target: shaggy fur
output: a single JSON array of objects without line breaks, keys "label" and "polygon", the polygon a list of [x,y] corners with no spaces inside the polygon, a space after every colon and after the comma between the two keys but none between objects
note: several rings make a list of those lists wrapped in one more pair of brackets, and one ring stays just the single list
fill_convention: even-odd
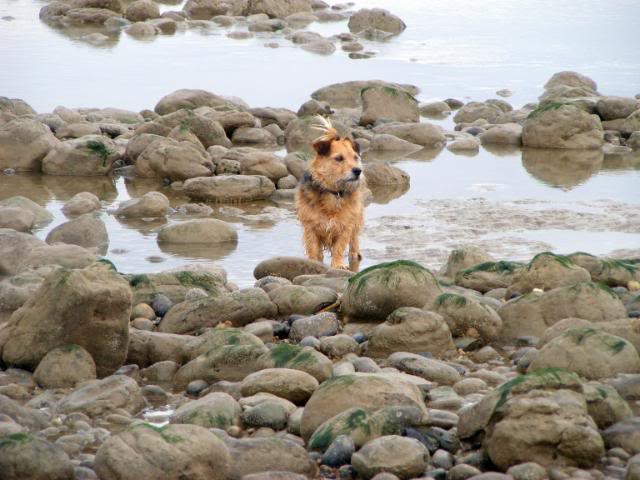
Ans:
[{"label": "shaggy fur", "polygon": [[[301,181],[296,194],[296,204],[298,217],[302,224],[304,245],[308,257],[322,262],[325,248],[331,255],[331,267],[336,268],[357,270],[361,258],[358,237],[363,225],[363,204],[362,193],[364,179],[358,145],[349,137],[341,138],[328,121],[319,116],[324,134],[315,140],[312,145],[316,154],[310,165],[310,169]],[[347,247],[349,248],[349,267],[345,264],[344,257]]]}]

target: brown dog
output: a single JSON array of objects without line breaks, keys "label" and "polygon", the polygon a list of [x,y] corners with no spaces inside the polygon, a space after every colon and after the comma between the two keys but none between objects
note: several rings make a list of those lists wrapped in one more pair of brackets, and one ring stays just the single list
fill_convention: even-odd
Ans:
[{"label": "brown dog", "polygon": [[324,134],[315,140],[312,145],[317,154],[310,164],[310,169],[301,180],[296,195],[296,204],[298,217],[302,224],[304,245],[308,257],[322,262],[324,249],[329,250],[332,258],[331,263],[332,268],[348,269],[344,259],[345,250],[349,247],[349,262],[351,269],[356,270],[361,257],[358,237],[363,225],[363,211],[362,188],[364,179],[358,145],[349,137],[341,138],[337,132],[325,118],[319,116]]}]

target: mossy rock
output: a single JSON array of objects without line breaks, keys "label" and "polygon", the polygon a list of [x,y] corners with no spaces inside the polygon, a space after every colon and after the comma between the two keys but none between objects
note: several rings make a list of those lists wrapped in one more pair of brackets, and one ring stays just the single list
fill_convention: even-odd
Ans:
[{"label": "mossy rock", "polygon": [[515,275],[524,269],[525,265],[519,262],[501,261],[495,262],[484,262],[465,269],[459,270],[456,275],[455,280],[456,285],[476,290],[480,292],[484,293],[497,288],[505,288],[509,287],[513,280]]},{"label": "mossy rock", "polygon": [[269,368],[286,368],[303,371],[311,375],[319,382],[323,382],[332,376],[333,369],[333,365],[330,359],[316,350],[310,347],[304,347],[285,343],[281,343],[274,346],[260,357],[259,364],[262,369]]},{"label": "mossy rock", "polygon": [[242,411],[240,406],[236,400],[228,394],[221,392],[213,392],[201,398],[186,403],[180,406],[174,413],[171,418],[171,423],[198,425],[207,428],[219,428],[225,430],[234,425],[238,425],[240,421],[240,416]]},{"label": "mossy rock", "polygon": [[258,337],[240,328],[210,328],[190,342],[187,347],[191,360],[214,349],[229,345],[231,346],[244,345],[262,346],[265,344]]},{"label": "mossy rock", "polygon": [[439,296],[434,303],[432,310],[442,316],[451,330],[451,334],[455,337],[468,336],[471,329],[475,330],[480,336],[484,343],[489,343],[494,341],[497,337],[503,322],[494,309],[477,301],[477,300],[453,293],[446,293]]},{"label": "mossy rock", "polygon": [[409,260],[398,260],[391,262],[382,263],[367,268],[350,278],[347,289],[343,295],[341,303],[341,311],[350,317],[368,319],[384,319],[395,310],[400,307],[414,307],[421,308],[427,305],[431,305],[435,299],[442,291],[438,281],[430,271],[417,263]]},{"label": "mossy rock", "polygon": [[157,294],[161,294],[165,295],[174,303],[178,303],[184,301],[186,292],[193,288],[199,288],[204,290],[210,295],[218,295],[224,291],[225,280],[223,276],[215,273],[202,271],[181,271],[177,272],[170,272],[126,275],[125,277],[128,281],[134,295],[134,304],[143,303],[151,303]]}]

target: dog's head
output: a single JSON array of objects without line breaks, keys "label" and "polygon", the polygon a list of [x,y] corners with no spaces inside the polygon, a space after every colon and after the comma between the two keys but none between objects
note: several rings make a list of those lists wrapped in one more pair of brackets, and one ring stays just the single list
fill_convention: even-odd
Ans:
[{"label": "dog's head", "polygon": [[362,167],[358,144],[349,137],[340,137],[337,132],[325,118],[318,117],[322,125],[318,127],[325,134],[313,141],[312,145],[317,154],[311,164],[311,173],[315,180],[329,190],[338,191],[354,191],[359,187],[362,177]]}]

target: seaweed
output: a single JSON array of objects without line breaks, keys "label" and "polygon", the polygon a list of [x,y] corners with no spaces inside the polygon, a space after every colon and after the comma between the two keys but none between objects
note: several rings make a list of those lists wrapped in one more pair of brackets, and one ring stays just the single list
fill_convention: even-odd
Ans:
[{"label": "seaweed", "polygon": [[102,166],[104,167],[106,166],[106,162],[109,156],[114,153],[103,143],[99,141],[93,140],[87,141],[87,148],[99,157],[102,161]]},{"label": "seaweed", "polygon": [[173,435],[165,431],[169,425],[167,425],[160,427],[144,422],[143,423],[139,423],[131,427],[130,429],[138,428],[140,427],[147,428],[154,431],[160,435],[162,439],[168,443],[173,444],[181,442],[185,440],[184,438],[177,435]]},{"label": "seaweed", "polygon": [[539,106],[528,114],[527,119],[532,119],[541,114],[548,111],[556,110],[560,108],[565,105],[573,106],[573,104],[566,102],[552,102]]},{"label": "seaweed", "polygon": [[33,439],[32,435],[23,432],[19,432],[0,437],[0,448],[13,445],[22,445],[31,442]]},{"label": "seaweed", "polygon": [[463,270],[461,270],[461,274],[465,277],[479,271],[485,272],[502,273],[512,273],[521,268],[524,267],[524,264],[519,262],[501,261],[496,262],[484,262],[473,266]]},{"label": "seaweed", "polygon": [[436,298],[435,305],[433,306],[440,307],[447,305],[452,305],[456,307],[462,307],[467,304],[467,300],[464,296],[450,293],[445,293],[440,295]]},{"label": "seaweed", "polygon": [[537,259],[543,256],[547,256],[552,258],[558,262],[561,265],[566,268],[572,268],[575,264],[571,260],[571,259],[566,256],[560,255],[555,254],[551,252],[543,252],[534,256],[534,257],[528,265],[527,269],[530,270]]},{"label": "seaweed", "polygon": [[[417,281],[419,276],[417,270],[422,274],[432,275],[430,271],[421,265],[413,261],[407,260],[396,260],[396,261],[380,263],[366,268],[349,278],[348,283],[350,287],[357,283],[355,293],[357,294],[365,287],[368,280],[368,275],[372,272],[381,271],[381,275],[378,278],[382,284],[389,288],[393,288],[396,286],[391,284],[391,279],[393,275],[395,267],[412,267],[408,270]],[[437,280],[433,277],[434,280],[437,284]]]}]

